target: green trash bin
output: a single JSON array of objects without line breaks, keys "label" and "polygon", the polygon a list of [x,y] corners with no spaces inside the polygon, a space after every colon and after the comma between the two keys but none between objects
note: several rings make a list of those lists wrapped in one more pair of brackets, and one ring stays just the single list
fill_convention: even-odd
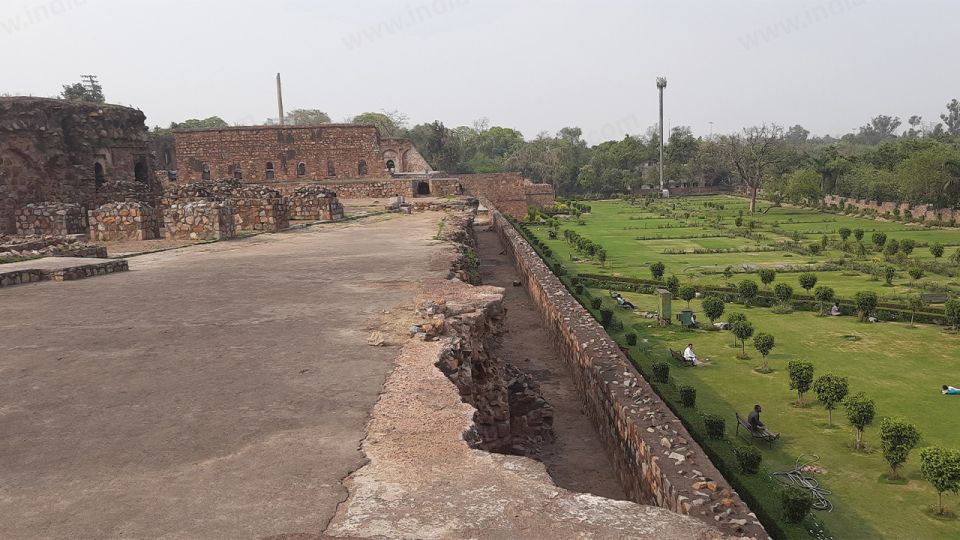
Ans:
[{"label": "green trash bin", "polygon": [[676,316],[681,325],[686,328],[693,326],[694,322],[694,315],[692,311],[684,309]]}]

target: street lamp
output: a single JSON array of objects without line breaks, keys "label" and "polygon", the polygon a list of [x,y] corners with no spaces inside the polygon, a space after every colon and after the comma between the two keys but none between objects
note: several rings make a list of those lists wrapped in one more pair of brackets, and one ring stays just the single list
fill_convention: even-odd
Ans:
[{"label": "street lamp", "polygon": [[659,157],[659,174],[661,194],[665,192],[663,169],[664,130],[663,111],[663,91],[667,84],[666,77],[658,77],[656,80],[657,87],[659,92],[659,112],[660,134]]}]

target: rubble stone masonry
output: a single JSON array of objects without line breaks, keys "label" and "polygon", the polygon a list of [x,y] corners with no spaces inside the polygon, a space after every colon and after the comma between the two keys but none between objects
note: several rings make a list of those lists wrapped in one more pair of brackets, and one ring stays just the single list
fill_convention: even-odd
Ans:
[{"label": "rubble stone masonry", "polygon": [[664,507],[679,513],[690,515],[717,526],[727,533],[766,539],[767,534],[753,513],[732,489],[672,412],[660,399],[594,318],[584,309],[499,211],[491,209],[494,226],[517,267],[533,301],[551,332],[550,338],[556,343],[581,395],[587,414],[591,417],[626,493],[633,501]]},{"label": "rubble stone masonry", "polygon": [[151,153],[147,147],[147,130],[144,124],[145,116],[141,111],[121,106],[31,97],[0,97],[0,234],[15,232],[15,212],[27,204],[48,201],[78,203],[87,210],[105,201],[97,200],[99,192],[106,190],[111,182],[128,181],[142,184],[146,192],[158,191]]},{"label": "rubble stone masonry", "polygon": [[231,238],[236,235],[236,211],[230,202],[197,201],[180,204],[173,204],[163,207],[164,235],[167,240],[217,240]]},{"label": "rubble stone masonry", "polygon": [[105,204],[88,212],[89,230],[89,238],[94,241],[135,240],[151,240],[159,237],[159,225],[160,217],[156,207],[143,203],[130,201]]},{"label": "rubble stone masonry", "polygon": [[933,222],[934,221],[960,221],[960,209],[945,208],[941,209],[934,209],[932,205],[920,205],[912,206],[908,203],[881,202],[872,200],[847,198],[835,195],[825,195],[822,203],[829,206],[835,206],[842,210],[849,205],[857,209],[872,210],[880,214],[888,213],[893,214],[894,211],[899,211],[901,215],[910,215],[913,219]]},{"label": "rubble stone masonry", "polygon": [[42,202],[28,204],[15,212],[16,218],[16,231],[18,235],[24,236],[61,235],[83,234],[87,233],[86,217],[80,205],[75,203]]}]

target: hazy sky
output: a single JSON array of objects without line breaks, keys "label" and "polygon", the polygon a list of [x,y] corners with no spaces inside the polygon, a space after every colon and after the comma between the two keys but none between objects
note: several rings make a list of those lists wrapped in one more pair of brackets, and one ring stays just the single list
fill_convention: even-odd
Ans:
[{"label": "hazy sky", "polygon": [[283,73],[285,108],[320,108],[338,122],[362,111],[400,110],[415,124],[440,119],[448,126],[469,124],[478,117],[521,130],[526,137],[572,125],[581,127],[590,143],[644,131],[657,120],[656,76],[667,76],[666,113],[668,126],[689,125],[699,134],[728,131],[763,122],[799,123],[818,134],[847,132],[880,113],[935,121],[949,99],[960,98],[960,70],[958,66],[960,3],[953,0],[408,0],[0,0],[0,93],[51,96],[86,72],[99,75],[108,101],[142,108],[150,126],[216,114],[233,124],[261,123],[276,114],[274,75]]}]

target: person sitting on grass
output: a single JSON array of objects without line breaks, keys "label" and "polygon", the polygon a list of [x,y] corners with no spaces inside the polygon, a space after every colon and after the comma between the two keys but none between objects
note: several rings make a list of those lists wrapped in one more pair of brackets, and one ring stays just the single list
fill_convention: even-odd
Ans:
[{"label": "person sitting on grass", "polygon": [[627,300],[618,293],[617,292],[615,298],[619,306],[624,308],[631,309],[635,309],[635,306],[631,302]]},{"label": "person sitting on grass", "polygon": [[693,348],[693,344],[690,343],[683,353],[683,358],[689,363],[694,366],[699,365],[699,361]]},{"label": "person sitting on grass", "polygon": [[945,395],[960,395],[960,389],[949,385],[943,385],[942,388],[941,393]]},{"label": "person sitting on grass", "polygon": [[838,303],[834,303],[830,311],[830,315],[833,316],[839,316],[842,314]]}]

